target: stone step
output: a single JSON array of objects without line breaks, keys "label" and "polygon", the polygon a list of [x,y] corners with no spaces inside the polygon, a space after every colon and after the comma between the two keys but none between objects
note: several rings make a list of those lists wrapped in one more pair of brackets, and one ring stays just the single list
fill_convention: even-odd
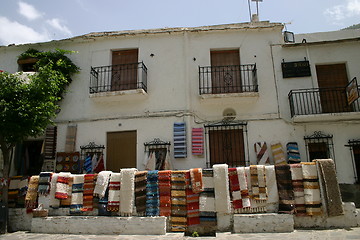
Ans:
[{"label": "stone step", "polygon": [[121,234],[130,235],[166,235],[166,217],[117,217],[95,216],[56,216],[54,217],[32,218],[31,232],[38,233],[61,234],[96,234],[117,235]]},{"label": "stone step", "polygon": [[266,233],[276,232],[280,233],[281,232],[290,232],[294,231],[294,223],[293,216],[288,214],[265,213],[263,214],[234,214],[234,227],[233,229],[234,233],[263,233],[268,232]]}]

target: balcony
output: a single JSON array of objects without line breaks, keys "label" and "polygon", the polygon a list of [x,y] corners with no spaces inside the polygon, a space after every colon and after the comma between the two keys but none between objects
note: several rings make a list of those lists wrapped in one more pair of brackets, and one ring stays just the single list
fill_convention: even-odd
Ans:
[{"label": "balcony", "polygon": [[112,95],[123,95],[130,92],[141,93],[145,94],[147,91],[147,69],[143,62],[138,63],[124,64],[119,65],[115,65],[96,67],[91,67],[90,80],[90,86],[89,90],[91,95],[99,96]]},{"label": "balcony", "polygon": [[208,94],[215,95],[219,95],[228,94],[236,96],[241,96],[252,95],[251,93],[258,93],[257,73],[256,64],[248,64],[246,65],[218,66],[211,66],[199,67],[199,93],[203,96]]},{"label": "balcony", "polygon": [[[314,120],[316,120],[316,114],[319,116],[318,121],[326,120],[326,114],[332,116],[331,119],[336,120],[350,119],[355,116],[351,113],[360,113],[360,101],[359,99],[354,102],[350,105],[348,105],[345,90],[345,88],[314,88],[310,89],[291,90],[288,95],[290,105],[291,117],[302,117],[311,115],[315,116]],[[335,119],[334,116],[340,116],[340,119]],[[356,118],[360,119],[360,115],[356,114]]]}]

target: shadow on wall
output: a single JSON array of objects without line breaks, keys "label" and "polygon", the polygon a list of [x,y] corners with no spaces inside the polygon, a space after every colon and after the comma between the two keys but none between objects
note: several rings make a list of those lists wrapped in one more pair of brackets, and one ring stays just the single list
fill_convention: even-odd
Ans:
[{"label": "shadow on wall", "polygon": [[343,202],[354,202],[356,206],[356,208],[360,208],[360,184],[339,184]]}]

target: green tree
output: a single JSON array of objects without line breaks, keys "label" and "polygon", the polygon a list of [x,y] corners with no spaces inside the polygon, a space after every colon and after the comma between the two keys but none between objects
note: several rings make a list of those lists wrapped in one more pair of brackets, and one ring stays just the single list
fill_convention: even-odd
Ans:
[{"label": "green tree", "polygon": [[[58,103],[61,99],[66,87],[71,81],[70,76],[74,73],[78,72],[79,68],[64,54],[71,52],[62,50],[57,50],[54,52],[41,52],[31,49],[30,50],[38,60],[35,66],[38,73],[24,77],[20,74],[12,74],[5,72],[0,72],[0,145],[3,156],[4,163],[2,174],[5,179],[9,179],[10,163],[10,154],[15,145],[20,142],[29,137],[35,137],[41,135],[49,124],[53,124],[52,119],[56,116],[56,112],[59,108]],[[8,184],[3,188],[2,201],[5,205],[7,212],[8,194]],[[2,228],[1,232],[5,232],[7,228]],[[26,52],[19,57],[26,57]]]}]

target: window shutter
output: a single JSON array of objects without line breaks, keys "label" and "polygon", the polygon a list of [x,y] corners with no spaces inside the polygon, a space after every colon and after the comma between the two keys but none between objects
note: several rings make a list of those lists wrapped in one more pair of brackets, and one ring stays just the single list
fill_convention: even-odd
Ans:
[{"label": "window shutter", "polygon": [[187,157],[186,136],[186,127],[185,123],[174,123],[173,133],[174,137],[174,157],[177,158],[183,158]]},{"label": "window shutter", "polygon": [[204,145],[203,132],[203,128],[192,128],[192,154],[195,155],[199,155],[197,156],[203,155],[204,151]]}]

